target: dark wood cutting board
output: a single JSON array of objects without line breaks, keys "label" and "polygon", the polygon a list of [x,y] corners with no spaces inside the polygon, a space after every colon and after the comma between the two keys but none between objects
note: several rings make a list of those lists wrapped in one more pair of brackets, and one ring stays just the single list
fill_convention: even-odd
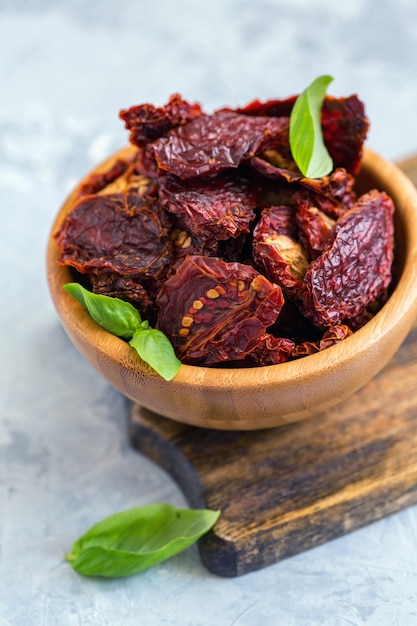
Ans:
[{"label": "dark wood cutting board", "polygon": [[[235,432],[207,430],[180,424],[156,415],[136,405],[132,406],[129,421],[129,433],[132,444],[166,470],[178,483],[192,507],[221,509],[221,515],[215,527],[199,543],[201,558],[211,572],[224,576],[238,576],[264,567],[318,545],[417,503],[417,323],[395,356],[382,372],[349,400],[330,410],[301,422],[263,431]],[[403,170],[417,185],[417,156],[399,163]]]}]

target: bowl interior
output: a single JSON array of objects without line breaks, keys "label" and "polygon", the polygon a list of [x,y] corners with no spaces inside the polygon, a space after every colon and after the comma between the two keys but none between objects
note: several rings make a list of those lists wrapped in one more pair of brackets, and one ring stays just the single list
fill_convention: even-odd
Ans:
[{"label": "bowl interior", "polygon": [[[86,311],[64,291],[63,285],[75,279],[70,268],[58,264],[59,251],[53,236],[77,196],[77,187],[60,210],[53,225],[48,245],[47,266],[48,280],[51,296],[65,330],[82,354],[109,382],[130,399],[155,412],[171,419],[196,426],[226,430],[243,430],[273,427],[304,418],[322,411],[347,397],[361,387],[383,367],[395,352],[407,334],[415,318],[417,303],[417,192],[411,182],[396,166],[365,148],[362,169],[357,179],[357,189],[359,194],[373,188],[384,190],[392,197],[396,206],[395,223],[395,256],[394,277],[388,301],[371,321],[347,339],[322,352],[294,361],[277,365],[243,369],[221,369],[183,365],[174,380],[167,382],[162,379],[122,340],[110,334],[95,324]],[[131,152],[130,146],[113,156],[94,171],[106,170],[115,159]]]}]

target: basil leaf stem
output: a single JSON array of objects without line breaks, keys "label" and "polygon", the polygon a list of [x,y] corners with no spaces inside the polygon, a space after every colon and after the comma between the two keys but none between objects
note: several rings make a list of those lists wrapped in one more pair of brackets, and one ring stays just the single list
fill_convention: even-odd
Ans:
[{"label": "basil leaf stem", "polygon": [[220,511],[184,509],[179,509],[167,503],[157,503],[138,507],[111,515],[95,525],[75,542],[71,551],[65,557],[75,570],[84,576],[123,577],[141,572],[179,553],[189,547],[212,528],[220,515]]},{"label": "basil leaf stem", "polygon": [[120,299],[90,292],[78,283],[67,283],[63,288],[87,310],[96,323],[111,333],[129,341],[131,347],[135,349],[143,361],[147,362],[158,374],[168,381],[172,379],[179,371],[181,364],[175,354],[172,344],[162,331],[151,328],[147,320],[142,321],[138,311],[131,304]]},{"label": "basil leaf stem", "polygon": [[332,159],[324,143],[321,122],[321,111],[327,87],[334,78],[325,74],[315,79],[298,97],[291,112],[290,119],[289,139],[292,155],[303,176],[310,178],[320,178],[330,173],[333,167]]}]

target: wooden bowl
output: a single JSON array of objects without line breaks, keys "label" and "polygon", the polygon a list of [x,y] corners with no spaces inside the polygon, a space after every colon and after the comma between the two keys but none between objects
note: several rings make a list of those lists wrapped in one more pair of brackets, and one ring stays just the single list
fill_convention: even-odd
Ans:
[{"label": "wooden bowl", "polygon": [[[51,231],[47,255],[47,269],[50,292],[65,331],[82,354],[101,375],[123,394],[140,405],[156,413],[179,422],[206,428],[225,430],[253,430],[274,427],[306,418],[342,401],[365,384],[381,370],[394,354],[411,328],[417,313],[417,190],[399,168],[366,148],[361,172],[358,177],[358,189],[360,193],[372,188],[384,190],[393,198],[396,208],[395,222],[396,234],[396,274],[394,289],[387,302],[374,318],[349,338],[321,352],[284,364],[244,369],[220,369],[183,365],[176,377],[170,382],[165,381],[148,366],[127,343],[99,327],[77,301],[65,292],[63,285],[73,279],[70,269],[58,264],[59,251],[53,235],[76,199],[77,187],[60,210]],[[130,148],[126,148],[109,159],[94,171],[106,170],[118,157],[128,156]]]}]

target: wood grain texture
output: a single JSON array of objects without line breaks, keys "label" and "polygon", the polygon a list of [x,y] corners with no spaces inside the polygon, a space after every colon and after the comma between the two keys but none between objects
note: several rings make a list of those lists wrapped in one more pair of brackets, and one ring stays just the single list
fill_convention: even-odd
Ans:
[{"label": "wood grain texture", "polygon": [[[337,406],[307,420],[272,429],[252,432],[218,431],[192,427],[162,418],[136,405],[132,406],[129,425],[130,438],[134,446],[168,471],[181,487],[191,506],[221,509],[221,515],[213,530],[200,541],[201,558],[209,570],[221,576],[237,576],[259,569],[340,536],[417,502],[417,325],[415,323],[402,346],[381,372],[352,397]],[[417,158],[401,164],[409,177],[417,184]]]},{"label": "wood grain texture", "polygon": [[202,560],[210,571],[221,576],[238,576],[264,567],[330,540],[417,502],[417,393],[413,393],[417,377],[417,327],[414,327],[397,354],[378,376],[354,396],[337,407],[308,420],[268,430],[249,432],[207,430],[180,424],[158,416],[136,405],[132,407],[129,429],[131,441],[137,449],[158,463],[178,482],[191,506],[221,509],[221,515],[215,527],[199,544]]}]

